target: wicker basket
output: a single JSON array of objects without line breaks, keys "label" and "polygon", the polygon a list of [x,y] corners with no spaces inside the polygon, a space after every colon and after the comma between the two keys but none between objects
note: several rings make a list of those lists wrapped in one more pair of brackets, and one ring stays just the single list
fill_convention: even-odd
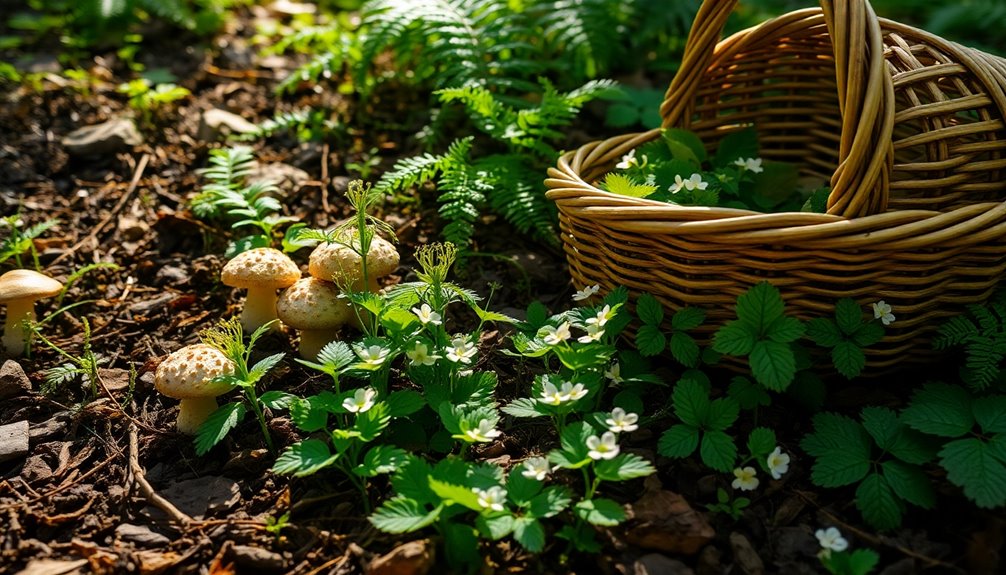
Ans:
[{"label": "wicker basket", "polygon": [[593,185],[627,152],[659,136],[659,129],[593,142],[563,156],[547,178],[548,197],[557,203],[564,245],[574,283],[579,287],[596,284],[652,293],[671,309],[693,304],[708,308],[711,325],[732,317],[735,298],[757,282],[767,279],[781,290],[791,312],[803,318],[830,314],[837,299],[850,296],[865,305],[883,298],[898,316],[882,342],[868,350],[868,373],[933,356],[927,341],[942,319],[960,312],[964,305],[985,301],[1006,272],[1006,91],[1006,61],[901,24],[878,18],[866,0],[821,1],[822,7],[793,12],[716,43],[736,0],[704,0],[689,38],[681,68],[660,106],[664,126],[694,130],[712,150],[723,136],[752,124],[757,128],[763,158],[797,163],[803,176],[832,184],[827,213],[761,213],[725,208],[686,207],[606,193]]}]

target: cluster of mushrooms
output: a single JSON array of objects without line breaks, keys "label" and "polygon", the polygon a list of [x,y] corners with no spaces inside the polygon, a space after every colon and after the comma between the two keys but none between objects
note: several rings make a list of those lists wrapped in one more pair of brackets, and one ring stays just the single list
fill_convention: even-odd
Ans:
[{"label": "cluster of mushrooms", "polygon": [[[364,284],[361,256],[347,246],[337,243],[322,243],[309,256],[309,277],[302,277],[298,265],[282,252],[272,248],[258,248],[241,253],[228,262],[222,270],[221,280],[225,285],[249,290],[240,318],[244,331],[251,332],[276,319],[300,333],[299,353],[304,359],[315,360],[322,347],[337,338],[339,329],[346,324],[355,325],[358,320],[352,307],[346,299],[340,297],[340,285],[356,291],[365,290],[376,292],[379,288],[377,279],[396,271],[400,255],[391,243],[376,235],[371,243],[367,258],[369,282]],[[185,347],[169,355],[155,371],[155,387],[166,396],[181,400],[177,426],[181,433],[194,434],[217,406],[216,397],[232,390],[230,385],[213,382],[214,378],[233,373],[235,366],[222,352],[208,345],[198,344]]]}]

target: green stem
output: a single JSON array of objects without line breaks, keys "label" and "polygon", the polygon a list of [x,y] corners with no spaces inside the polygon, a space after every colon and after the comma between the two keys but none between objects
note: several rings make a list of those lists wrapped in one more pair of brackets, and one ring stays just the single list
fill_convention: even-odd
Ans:
[{"label": "green stem", "polygon": [[246,396],[250,403],[258,421],[261,430],[268,449],[271,454],[275,455],[275,449],[261,407],[253,386],[246,388]]}]

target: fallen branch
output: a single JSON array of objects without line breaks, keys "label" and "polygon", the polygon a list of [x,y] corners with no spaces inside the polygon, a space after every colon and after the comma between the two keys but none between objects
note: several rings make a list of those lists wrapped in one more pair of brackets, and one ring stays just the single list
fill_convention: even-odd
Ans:
[{"label": "fallen branch", "polygon": [[170,502],[156,493],[145,477],[145,473],[138,460],[138,431],[134,424],[129,425],[129,466],[133,480],[141,493],[151,504],[165,512],[174,522],[186,527],[194,521],[191,517],[179,510]]}]

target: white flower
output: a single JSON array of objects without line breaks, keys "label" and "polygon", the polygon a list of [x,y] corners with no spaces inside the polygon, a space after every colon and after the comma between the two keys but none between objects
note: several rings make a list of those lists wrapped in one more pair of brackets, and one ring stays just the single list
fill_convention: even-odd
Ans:
[{"label": "white flower", "polygon": [[366,412],[374,406],[377,393],[375,389],[369,387],[356,390],[353,396],[345,398],[342,405],[348,412],[361,414]]},{"label": "white flower", "polygon": [[605,420],[605,424],[608,426],[609,430],[615,433],[624,432],[630,432],[638,429],[637,422],[639,418],[637,414],[633,413],[628,413],[620,407],[616,407],[610,412],[610,416]]},{"label": "white flower", "polygon": [[880,319],[885,326],[889,325],[895,321],[895,317],[892,312],[892,307],[883,300],[881,300],[872,304],[875,319]]},{"label": "white flower", "polygon": [[739,167],[741,171],[750,171],[754,173],[762,173],[764,170],[762,166],[762,158],[746,158],[748,159],[739,158],[733,163]]},{"label": "white flower", "polygon": [[494,426],[486,419],[482,419],[476,428],[465,431],[465,435],[474,442],[489,442],[501,435],[500,431],[496,430]]},{"label": "white flower", "polygon": [[700,190],[704,190],[708,187],[708,183],[703,181],[700,173],[693,173],[690,178],[684,179],[679,175],[675,175],[675,183],[668,188],[671,193],[676,193],[684,189],[689,191]]},{"label": "white flower", "polygon": [[596,284],[592,286],[588,286],[581,290],[575,292],[572,297],[573,301],[581,301],[585,300],[599,292],[600,286]]},{"label": "white flower", "polygon": [[446,358],[453,362],[459,362],[465,364],[470,364],[472,358],[476,353],[475,345],[462,336],[457,336],[451,342],[451,346],[446,349]]},{"label": "white flower", "polygon": [[423,324],[429,324],[440,325],[442,322],[442,318],[440,314],[435,311],[427,304],[424,302],[420,308],[414,307],[411,311],[416,314],[416,315]]},{"label": "white flower", "polygon": [[544,384],[542,396],[536,399],[538,402],[555,406],[559,405],[569,400],[568,394],[564,394],[553,384],[549,382]]},{"label": "white flower", "polygon": [[577,341],[581,343],[589,343],[599,341],[604,334],[604,328],[600,325],[595,323],[593,324],[589,324],[586,328],[586,334],[578,338]]},{"label": "white flower", "polygon": [[732,484],[732,488],[744,491],[751,491],[757,488],[759,484],[759,480],[756,476],[756,471],[753,467],[749,467],[739,468],[735,468],[733,471],[735,478]]},{"label": "white flower", "polygon": [[485,490],[474,488],[473,491],[477,496],[478,505],[493,511],[503,511],[506,498],[507,492],[503,487],[495,486]]},{"label": "white flower", "polygon": [[391,351],[379,345],[370,345],[372,346],[365,347],[361,346],[355,349],[356,354],[358,355],[364,364],[371,366],[378,366],[382,365]]},{"label": "white flower", "polygon": [[566,341],[571,337],[570,326],[569,322],[564,322],[557,327],[549,326],[545,326],[540,329],[538,334],[546,344],[552,346],[557,345]]},{"label": "white flower", "polygon": [[574,401],[580,399],[586,395],[587,391],[582,383],[578,383],[574,385],[570,382],[565,382],[561,384],[560,393],[568,399]]},{"label": "white flower", "polygon": [[620,372],[620,364],[616,362],[612,364],[610,368],[604,372],[604,377],[611,381],[612,383],[616,385],[624,382],[624,378],[621,377]]},{"label": "white flower", "polygon": [[435,364],[437,359],[440,359],[441,356],[429,353],[429,349],[426,344],[417,341],[413,349],[405,351],[407,356],[413,365],[421,365],[430,366]]},{"label": "white flower", "polygon": [[782,452],[780,447],[778,446],[767,456],[766,464],[773,479],[777,480],[788,471],[790,462],[790,456],[787,454]]},{"label": "white flower", "polygon": [[610,460],[618,455],[620,448],[617,444],[615,434],[609,431],[603,433],[601,437],[595,435],[591,436],[586,440],[586,444],[589,450],[588,455],[591,459],[598,460]]},{"label": "white flower", "polygon": [[585,323],[589,326],[591,325],[595,325],[602,328],[609,320],[613,318],[615,314],[609,305],[605,305],[600,311],[598,311],[595,317],[588,318]]},{"label": "white flower", "polygon": [[837,528],[833,527],[825,529],[819,529],[814,533],[822,548],[823,552],[827,555],[832,551],[842,552],[848,548],[848,542]]},{"label": "white flower", "polygon": [[626,170],[633,166],[639,166],[638,161],[635,157],[636,150],[634,149],[627,154],[622,157],[620,162],[616,164],[615,168],[619,169]]},{"label": "white flower", "polygon": [[542,457],[532,457],[525,461],[524,468],[521,473],[524,477],[541,481],[545,479],[545,478],[551,470],[550,466],[546,458]]}]

